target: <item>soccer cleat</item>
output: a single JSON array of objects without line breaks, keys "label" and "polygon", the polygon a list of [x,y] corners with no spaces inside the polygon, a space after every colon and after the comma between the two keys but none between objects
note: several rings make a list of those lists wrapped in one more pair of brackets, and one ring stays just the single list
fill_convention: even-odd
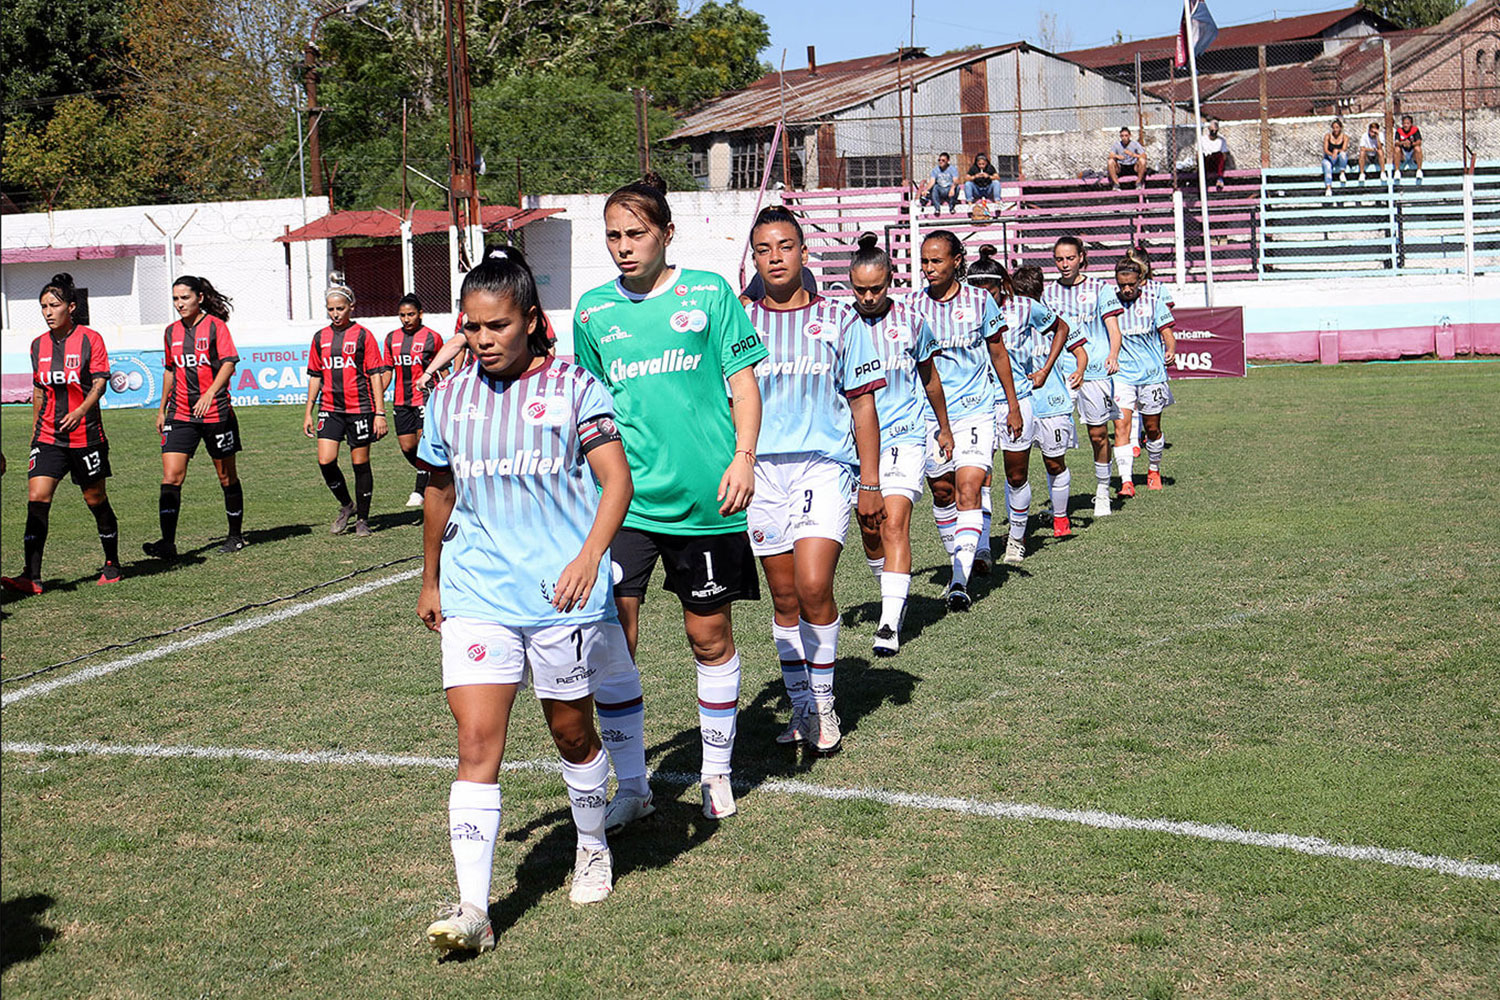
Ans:
[{"label": "soccer cleat", "polygon": [[810,743],[813,750],[820,755],[832,755],[841,749],[842,739],[840,720],[833,707],[833,702],[817,707],[813,716],[816,720],[818,731]]},{"label": "soccer cleat", "polygon": [[0,577],[0,585],[7,590],[26,596],[37,596],[43,593],[43,587],[39,582],[23,574],[16,577]]},{"label": "soccer cleat", "polygon": [[120,582],[123,578],[120,566],[118,564],[106,562],[101,568],[100,573],[95,585],[106,585]]},{"label": "soccer cleat", "polygon": [[958,612],[970,610],[972,602],[964,584],[950,583],[945,595],[945,599],[948,610]]},{"label": "soccer cleat", "polygon": [[1109,516],[1112,512],[1110,499],[1106,493],[1099,493],[1094,497],[1093,512],[1095,517],[1098,518]]},{"label": "soccer cleat", "polygon": [[1123,480],[1118,491],[1119,497],[1134,497],[1136,492],[1133,480]]},{"label": "soccer cleat", "polygon": [[1072,533],[1070,521],[1068,517],[1064,516],[1054,516],[1053,521],[1053,538],[1059,538],[1070,537]]},{"label": "soccer cleat", "polygon": [[899,638],[896,630],[887,624],[882,624],[875,633],[873,644],[873,653],[879,657],[888,657],[895,656],[899,651]]},{"label": "soccer cleat", "polygon": [[366,520],[360,519],[355,522],[355,533],[357,537],[370,537],[373,533]]},{"label": "soccer cleat", "polygon": [[585,905],[602,901],[611,894],[613,881],[612,856],[608,848],[592,849],[579,846],[576,851],[574,872],[569,894],[570,901],[575,905]]},{"label": "soccer cleat", "polygon": [[613,835],[628,824],[652,814],[655,810],[652,793],[648,790],[645,796],[619,792],[607,803],[605,811],[605,830],[607,835]]},{"label": "soccer cleat", "polygon": [[149,557],[162,560],[174,560],[178,554],[175,544],[161,540],[142,543],[142,551]]},{"label": "soccer cleat", "polygon": [[980,575],[989,575],[991,570],[992,552],[987,548],[976,551],[973,567],[973,573]]},{"label": "soccer cleat", "polygon": [[461,951],[483,952],[493,950],[495,943],[493,928],[487,914],[473,904],[463,903],[448,907],[426,928],[427,941],[440,952]]},{"label": "soccer cleat", "polygon": [[1147,488],[1150,490],[1162,490],[1163,484],[1159,470],[1149,470],[1147,474]]},{"label": "soccer cleat", "polygon": [[420,507],[424,505],[424,498],[421,493],[414,491],[409,495],[406,505],[408,508],[413,507]]},{"label": "soccer cleat", "polygon": [[738,811],[729,777],[725,775],[703,776],[700,786],[703,806],[703,813],[706,818],[717,820],[726,818],[733,815]]},{"label": "soccer cleat", "polygon": [[1007,542],[1006,550],[1003,557],[1003,562],[1008,566],[1020,566],[1025,557],[1025,544],[1023,539],[1011,538]]},{"label": "soccer cleat", "polygon": [[804,743],[808,738],[810,729],[807,706],[804,702],[793,706],[792,716],[787,726],[776,738],[776,742],[783,745]]},{"label": "soccer cleat", "polygon": [[229,554],[236,553],[245,548],[247,544],[242,536],[238,535],[229,535],[219,547],[217,551],[222,554]]},{"label": "soccer cleat", "polygon": [[330,530],[331,534],[336,535],[342,534],[347,528],[351,519],[355,512],[355,507],[351,504],[342,506],[341,507],[338,514],[332,523]]}]

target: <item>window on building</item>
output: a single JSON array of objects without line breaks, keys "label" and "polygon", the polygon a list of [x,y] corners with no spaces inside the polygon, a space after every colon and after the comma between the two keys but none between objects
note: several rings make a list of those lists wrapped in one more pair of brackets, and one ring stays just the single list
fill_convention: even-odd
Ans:
[{"label": "window on building", "polygon": [[845,183],[850,187],[898,187],[902,185],[903,177],[901,156],[896,155],[882,155],[878,156],[855,156],[845,158]]},{"label": "window on building", "polygon": [[707,188],[710,182],[709,155],[706,149],[689,151],[688,164],[690,173],[700,187]]},{"label": "window on building", "polygon": [[758,189],[765,165],[768,143],[757,139],[740,139],[731,142],[730,157],[730,181],[729,185],[731,189],[750,190]]}]

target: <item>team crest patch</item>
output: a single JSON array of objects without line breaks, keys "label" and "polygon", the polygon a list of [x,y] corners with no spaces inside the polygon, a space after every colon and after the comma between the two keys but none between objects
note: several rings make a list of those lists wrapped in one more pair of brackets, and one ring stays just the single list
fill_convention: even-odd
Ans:
[{"label": "team crest patch", "polygon": [[910,328],[905,325],[894,325],[887,329],[887,339],[894,343],[902,342],[910,339],[911,333]]},{"label": "team crest patch", "polygon": [[708,319],[706,312],[700,309],[694,309],[689,314],[689,329],[693,332],[702,332],[707,329]]},{"label": "team crest patch", "polygon": [[195,336],[195,350],[199,352],[207,352],[210,347],[210,339],[207,334]]},{"label": "team crest patch", "polygon": [[760,543],[764,542],[765,538],[764,532],[758,529],[754,529],[751,533],[752,538],[756,543]]},{"label": "team crest patch", "polygon": [[582,324],[587,324],[589,320],[590,309],[582,309],[578,315],[578,321]]},{"label": "team crest patch", "polygon": [[680,310],[672,314],[670,320],[670,324],[673,330],[680,333],[686,332],[691,329],[692,321],[692,316],[688,311]]},{"label": "team crest patch", "polygon": [[346,355],[354,355],[356,352],[358,347],[358,343],[354,341],[346,341],[342,346],[342,352]]},{"label": "team crest patch", "polygon": [[812,338],[817,338],[825,335],[829,328],[827,324],[817,320],[813,320],[806,324],[804,331],[805,335]]},{"label": "team crest patch", "polygon": [[64,368],[72,370],[78,369],[81,365],[81,354],[66,354],[64,360]]},{"label": "team crest patch", "polygon": [[467,654],[469,659],[474,662],[480,662],[484,660],[487,654],[487,648],[484,644],[476,643],[469,646],[467,650]]},{"label": "team crest patch", "polygon": [[966,307],[960,306],[954,310],[953,317],[954,321],[960,323],[967,322],[974,319],[974,314]]},{"label": "team crest patch", "polygon": [[674,294],[680,297],[685,297],[689,292],[688,287],[684,284],[678,284],[674,290]]},{"label": "team crest patch", "polygon": [[526,424],[560,426],[566,421],[569,408],[566,400],[560,396],[550,396],[531,400],[523,408],[522,414]]}]

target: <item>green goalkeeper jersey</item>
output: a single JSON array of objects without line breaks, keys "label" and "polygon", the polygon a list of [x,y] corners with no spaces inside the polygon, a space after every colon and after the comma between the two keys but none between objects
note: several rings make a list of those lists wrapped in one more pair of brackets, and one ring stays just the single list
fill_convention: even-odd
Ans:
[{"label": "green goalkeeper jersey", "polygon": [[677,535],[704,535],[746,530],[745,513],[721,517],[717,495],[721,478],[734,455],[735,435],[726,386],[728,376],[765,358],[767,353],[731,286],[716,273],[678,269],[669,281],[644,297],[625,290],[618,280],[591,290],[580,299],[573,326],[576,362],[602,381],[613,397],[615,413],[634,482],[634,497],[624,523],[626,527]]}]

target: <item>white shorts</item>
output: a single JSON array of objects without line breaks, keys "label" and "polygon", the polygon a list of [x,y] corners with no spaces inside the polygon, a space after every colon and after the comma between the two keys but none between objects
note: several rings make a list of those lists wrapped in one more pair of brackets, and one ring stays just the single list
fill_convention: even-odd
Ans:
[{"label": "white shorts", "polygon": [[1114,402],[1111,379],[1085,380],[1079,389],[1070,390],[1076,410],[1081,421],[1087,426],[1101,426],[1121,416]]},{"label": "white shorts", "polygon": [[468,618],[445,618],[441,628],[443,688],[479,684],[532,684],[538,697],[572,702],[592,694],[602,678],[631,662],[622,627],[616,622],[517,628]]},{"label": "white shorts", "polygon": [[992,414],[988,415],[967,417],[951,424],[954,441],[953,467],[978,467],[988,471],[992,469],[995,449],[995,421]]},{"label": "white shorts", "polygon": [[937,435],[940,429],[936,421],[929,421],[926,426],[924,472],[925,477],[929,479],[936,479],[943,475],[953,472],[955,468],[952,454],[945,460],[942,456],[937,444]]},{"label": "white shorts", "polygon": [[1044,457],[1056,458],[1062,456],[1070,449],[1076,447],[1078,443],[1074,419],[1071,413],[1036,418],[1035,440]]},{"label": "white shorts", "polygon": [[880,463],[880,483],[882,496],[902,496],[914,503],[921,497],[923,490],[923,475],[928,461],[927,446],[922,439],[911,438],[897,441],[882,449]]},{"label": "white shorts", "polygon": [[1165,381],[1140,385],[1129,385],[1116,380],[1114,386],[1114,400],[1119,408],[1126,409],[1145,415],[1158,414],[1174,402],[1169,383]]},{"label": "white shorts", "polygon": [[1013,441],[1010,437],[1007,426],[1007,420],[1009,409],[1002,393],[999,398],[995,415],[995,436],[1002,450],[1016,452],[1029,450],[1035,438],[1035,422],[1032,399],[1030,395],[1022,398],[1019,403],[1022,420],[1022,429],[1019,437]]},{"label": "white shorts", "polygon": [[848,527],[851,506],[854,500],[855,479],[848,466],[815,453],[761,456],[755,466],[755,492],[747,512],[751,548],[758,558],[792,551],[796,541],[805,538],[827,538],[843,544]]}]

